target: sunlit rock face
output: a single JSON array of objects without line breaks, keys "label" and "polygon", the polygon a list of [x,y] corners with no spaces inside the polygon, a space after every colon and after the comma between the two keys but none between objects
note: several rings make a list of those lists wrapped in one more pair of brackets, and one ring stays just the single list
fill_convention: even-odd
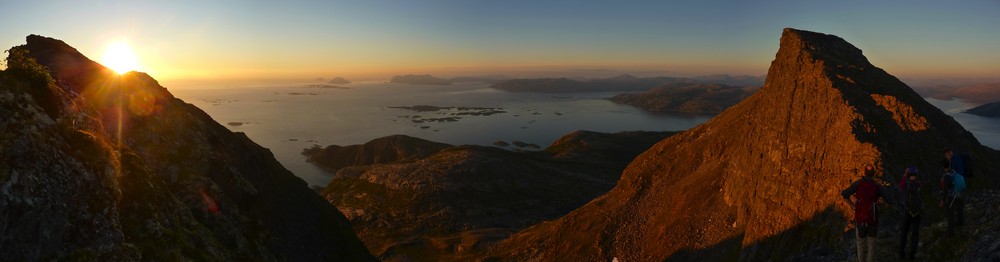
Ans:
[{"label": "sunlit rock face", "polygon": [[[983,146],[953,119],[928,103],[901,81],[868,62],[860,50],[837,36],[785,28],[775,60],[771,64],[764,87],[751,96],[704,124],[664,140],[637,157],[625,170],[619,183],[608,193],[558,220],[529,228],[511,237],[495,249],[491,257],[521,260],[607,261],[616,258],[626,261],[688,260],[693,261],[740,260],[782,260],[808,251],[837,249],[847,240],[845,231],[851,212],[838,193],[859,177],[861,168],[871,163],[883,171],[879,177],[894,182],[906,166],[916,166],[928,175],[944,172],[938,163],[946,146],[972,153],[982,174],[997,173],[998,152]],[[982,184],[995,184],[996,176],[981,179]]]},{"label": "sunlit rock face", "polygon": [[217,123],[201,110],[174,97],[147,74],[133,72],[120,75],[94,62],[60,40],[32,35],[10,55],[30,58],[48,69],[38,70],[34,62],[19,63],[0,73],[0,123],[4,130],[0,139],[0,244],[0,260],[75,259],[113,261],[151,261],[190,260],[245,261],[251,260],[328,261],[374,260],[351,230],[343,215],[277,162],[269,150],[256,144],[241,133],[234,133]]}]

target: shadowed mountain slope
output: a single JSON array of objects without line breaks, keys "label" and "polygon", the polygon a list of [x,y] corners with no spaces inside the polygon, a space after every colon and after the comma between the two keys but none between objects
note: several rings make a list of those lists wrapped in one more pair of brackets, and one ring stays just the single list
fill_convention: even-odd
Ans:
[{"label": "shadowed mountain slope", "polygon": [[[322,194],[345,213],[362,239],[380,259],[391,261],[462,261],[479,257],[486,247],[523,228],[564,215],[610,189],[629,161],[656,142],[674,133],[671,132],[623,132],[611,134],[583,131],[577,131],[563,137],[541,152],[513,152],[492,147],[474,146],[448,147],[429,156],[400,158],[395,162],[341,168]],[[390,136],[359,145],[340,147],[347,148],[378,146],[381,150],[391,152],[415,152],[421,143],[435,148],[435,143],[413,137]],[[366,150],[348,150],[337,156],[349,160],[367,156]]]}]

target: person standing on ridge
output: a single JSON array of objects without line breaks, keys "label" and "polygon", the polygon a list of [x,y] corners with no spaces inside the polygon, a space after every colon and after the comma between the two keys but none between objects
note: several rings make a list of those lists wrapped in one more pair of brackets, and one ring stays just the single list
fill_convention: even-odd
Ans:
[{"label": "person standing on ridge", "polygon": [[954,235],[956,228],[964,226],[964,200],[961,194],[965,187],[964,180],[961,174],[957,172],[943,163],[945,169],[945,173],[940,180],[941,188],[939,194],[940,199],[939,206],[945,209],[948,226],[948,235]]},{"label": "person standing on ridge", "polygon": [[[877,202],[879,197],[886,199],[888,195],[885,189],[877,184],[874,179],[875,171],[873,165],[866,165],[864,172],[864,177],[854,182],[847,188],[842,191],[842,195],[855,212],[855,225],[857,240],[857,252],[859,261],[874,261],[874,247],[876,240],[878,228],[877,209]],[[865,246],[867,246],[867,256],[864,255]],[[855,201],[849,200],[852,195],[855,197]]]},{"label": "person standing on ridge", "polygon": [[966,175],[965,170],[965,164],[962,158],[955,156],[953,152],[950,148],[944,149],[944,157],[945,157],[942,161],[942,166],[953,169],[957,173],[964,175]]},{"label": "person standing on ridge", "polygon": [[905,170],[903,178],[899,182],[898,189],[902,194],[903,217],[900,229],[900,236],[899,259],[907,258],[905,251],[907,244],[908,235],[910,235],[910,242],[911,250],[908,257],[909,260],[914,260],[919,241],[920,225],[923,212],[923,194],[924,190],[923,185],[918,178],[918,169],[915,167],[910,167]]}]

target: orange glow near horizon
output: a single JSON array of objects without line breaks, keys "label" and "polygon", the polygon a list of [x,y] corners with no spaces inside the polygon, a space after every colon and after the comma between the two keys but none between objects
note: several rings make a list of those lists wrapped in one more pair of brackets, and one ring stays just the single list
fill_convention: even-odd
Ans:
[{"label": "orange glow near horizon", "polygon": [[105,50],[105,52],[101,60],[101,64],[113,70],[119,74],[123,74],[127,72],[137,70],[139,66],[138,60],[131,48],[126,41],[123,39],[109,45]]}]

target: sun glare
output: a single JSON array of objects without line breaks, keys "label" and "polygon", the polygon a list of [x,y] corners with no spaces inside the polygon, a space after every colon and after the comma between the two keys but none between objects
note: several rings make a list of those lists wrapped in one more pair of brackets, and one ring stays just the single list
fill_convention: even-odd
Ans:
[{"label": "sun glare", "polygon": [[120,74],[121,74],[138,69],[138,62],[132,50],[124,40],[123,40],[110,44],[106,49],[102,59],[102,64]]}]

